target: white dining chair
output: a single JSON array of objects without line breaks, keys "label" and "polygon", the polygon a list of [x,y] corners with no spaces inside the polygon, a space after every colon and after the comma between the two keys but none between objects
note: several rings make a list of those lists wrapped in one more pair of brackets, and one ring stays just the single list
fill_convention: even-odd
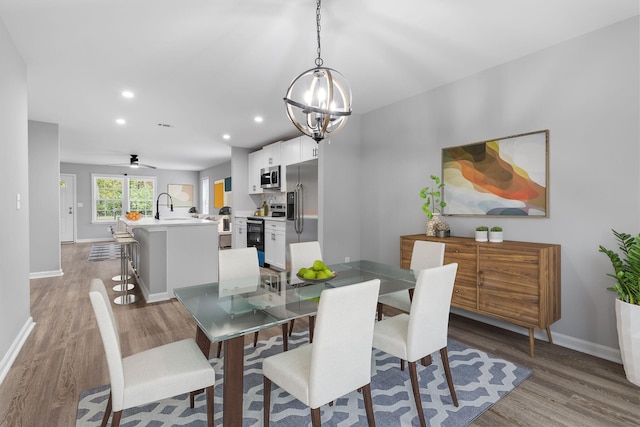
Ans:
[{"label": "white dining chair", "polygon": [[[123,410],[139,406],[189,392],[206,389],[207,415],[208,426],[213,426],[215,371],[196,343],[194,339],[186,339],[146,350],[123,358],[121,351],[119,336],[114,314],[103,282],[99,279],[92,279],[89,294],[100,332],[106,355],[110,379],[110,395],[102,422],[102,426],[106,426],[113,410],[112,426],[119,426]],[[191,408],[195,403],[191,397]]]},{"label": "white dining chair", "polygon": [[[410,265],[410,269],[417,273],[420,270],[427,268],[442,266],[444,261],[445,247],[445,243],[428,241],[416,240],[414,243]],[[402,291],[380,296],[378,302],[377,316],[378,320],[382,320],[383,307],[386,305],[407,313],[409,313],[413,291],[413,288],[408,291]]]},{"label": "white dining chair", "polygon": [[454,404],[457,408],[458,403],[449,366],[447,346],[449,315],[451,300],[458,264],[452,263],[444,266],[421,270],[418,275],[409,315],[404,313],[375,322],[373,342],[373,347],[408,362],[412,388],[421,426],[426,426],[421,400],[417,372],[416,361],[426,357],[430,358],[431,354],[439,350],[447,381]]},{"label": "white dining chair", "polygon": [[[218,278],[219,286],[225,282],[246,279],[254,279],[257,287],[261,275],[257,250],[255,247],[228,249],[219,251],[219,265]],[[283,347],[285,351],[288,349],[288,337],[286,325],[283,325]],[[217,349],[217,357],[221,357],[222,347],[222,341],[219,341]],[[254,347],[256,347],[259,333],[255,331],[254,336]]]},{"label": "white dining chair", "polygon": [[375,426],[375,421],[370,387],[371,377],[371,349],[374,324],[373,318],[380,286],[380,279],[375,279],[357,284],[322,291],[318,307],[314,342],[264,359],[262,368],[264,379],[264,426],[269,426],[271,383],[275,383],[294,397],[310,407],[312,426],[320,426],[320,407],[342,396],[358,389],[362,390],[367,418],[370,426]]},{"label": "white dining chair", "polygon": [[[323,260],[321,248],[318,241],[311,241],[307,242],[291,243],[289,245],[291,267],[291,273],[290,282],[293,284],[301,283],[304,282],[296,277],[297,272],[302,268],[307,268],[313,265],[315,260]],[[314,324],[315,319],[314,316],[309,316],[309,342],[313,342]],[[289,326],[289,336],[292,333],[295,321],[291,319]]]}]

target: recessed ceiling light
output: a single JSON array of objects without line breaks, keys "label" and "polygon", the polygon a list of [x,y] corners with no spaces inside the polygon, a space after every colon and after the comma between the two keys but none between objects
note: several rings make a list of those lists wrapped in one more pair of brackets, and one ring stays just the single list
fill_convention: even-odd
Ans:
[{"label": "recessed ceiling light", "polygon": [[230,135],[228,134],[224,134],[222,135],[223,139],[228,140],[230,139]]},{"label": "recessed ceiling light", "polygon": [[116,118],[116,123],[120,125],[122,125],[126,124],[126,120],[122,118],[118,118],[117,120]]},{"label": "recessed ceiling light", "polygon": [[126,90],[121,93],[121,94],[123,97],[129,99],[134,98],[134,96],[135,96],[133,92]]},{"label": "recessed ceiling light", "polygon": [[260,116],[256,116],[254,119],[255,122],[257,123],[261,123],[263,122],[263,118]]}]

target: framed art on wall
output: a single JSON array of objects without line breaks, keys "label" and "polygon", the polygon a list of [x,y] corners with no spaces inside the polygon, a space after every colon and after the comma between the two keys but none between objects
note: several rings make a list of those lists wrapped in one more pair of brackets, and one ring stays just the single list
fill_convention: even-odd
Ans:
[{"label": "framed art on wall", "polygon": [[442,214],[448,215],[536,217],[549,218],[548,197],[548,158],[549,130],[538,131],[505,137],[493,140],[442,149],[442,167],[444,187],[444,200],[447,204]]},{"label": "framed art on wall", "polygon": [[172,198],[174,206],[179,207],[189,207],[193,206],[194,201],[193,194],[193,185],[189,184],[168,184],[168,188],[167,192]]}]

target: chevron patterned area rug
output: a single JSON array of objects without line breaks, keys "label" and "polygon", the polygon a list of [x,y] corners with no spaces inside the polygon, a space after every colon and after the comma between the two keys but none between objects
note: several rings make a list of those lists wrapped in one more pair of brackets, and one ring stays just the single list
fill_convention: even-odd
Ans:
[{"label": "chevron patterned area rug", "polygon": [[91,247],[90,253],[88,259],[89,262],[93,262],[106,260],[113,259],[119,259],[121,256],[121,250],[120,245],[114,244],[98,244]]},{"label": "chevron patterned area rug", "polygon": [[[418,366],[421,388],[421,395],[426,418],[430,426],[466,426],[532,374],[530,370],[451,340],[448,345],[452,374],[459,402],[458,409],[453,405],[438,352],[433,354],[433,362],[429,367]],[[398,360],[374,349],[371,386],[376,422],[378,426],[419,426],[417,413],[413,400],[408,370],[400,371]],[[189,408],[188,394],[124,411],[121,426],[206,426],[206,406],[204,393],[198,396],[194,410]],[[246,346],[245,351],[244,404],[243,426],[262,426],[262,358],[281,352],[281,336],[258,342],[258,347]],[[356,391],[334,402],[333,406],[326,405],[321,408],[322,424],[328,426],[366,426],[367,422],[362,395]],[[271,426],[310,426],[310,413],[307,407],[274,384],[271,399],[272,403]],[[109,385],[81,392],[79,401],[76,427],[100,425],[109,394]],[[215,424],[219,426],[222,421],[222,370],[223,356],[221,360],[212,357],[211,362],[216,369]],[[289,343],[291,349],[307,342],[307,332],[294,332]]]}]

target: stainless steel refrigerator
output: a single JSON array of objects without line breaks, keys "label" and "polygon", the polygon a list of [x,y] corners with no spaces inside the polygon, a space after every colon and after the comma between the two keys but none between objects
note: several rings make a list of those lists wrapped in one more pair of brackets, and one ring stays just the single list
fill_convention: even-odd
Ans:
[{"label": "stainless steel refrigerator", "polygon": [[289,244],[292,243],[318,240],[318,159],[286,166],[287,206],[286,237],[286,263],[288,268],[290,264]]}]

